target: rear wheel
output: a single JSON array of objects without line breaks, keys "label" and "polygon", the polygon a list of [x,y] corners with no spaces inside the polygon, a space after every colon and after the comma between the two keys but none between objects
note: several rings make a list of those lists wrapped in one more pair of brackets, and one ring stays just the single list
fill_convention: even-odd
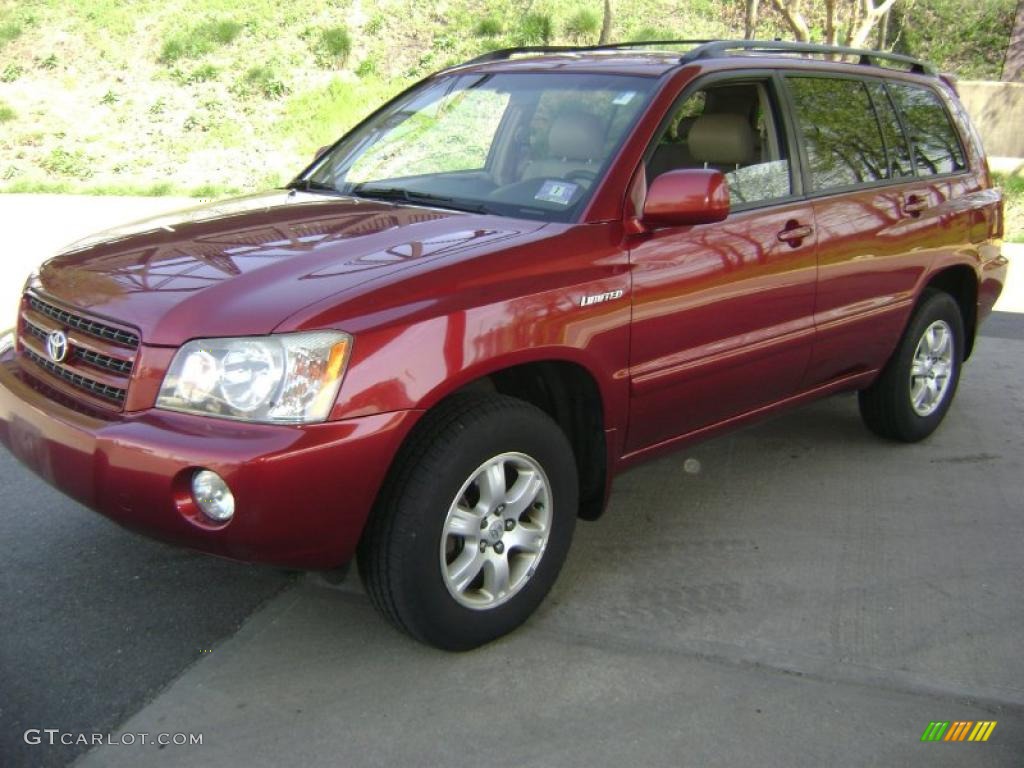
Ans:
[{"label": "rear wheel", "polygon": [[892,439],[908,442],[919,441],[931,434],[940,424],[952,402],[958,384],[964,349],[964,327],[959,307],[953,298],[946,293],[929,290],[924,294],[893,356],[876,381],[868,388],[860,392],[860,410],[866,425],[877,434]]},{"label": "rear wheel", "polygon": [[577,515],[577,478],[574,456],[564,433],[546,414],[528,403],[502,396],[468,395],[453,398],[428,415],[401,453],[358,551],[359,572],[375,607],[393,624],[420,640],[447,650],[466,650],[490,641],[518,627],[538,606],[554,582],[568,551]]}]

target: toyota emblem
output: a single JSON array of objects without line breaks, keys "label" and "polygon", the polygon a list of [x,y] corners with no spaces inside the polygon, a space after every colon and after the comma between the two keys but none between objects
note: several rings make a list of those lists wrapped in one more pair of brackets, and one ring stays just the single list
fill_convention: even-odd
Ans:
[{"label": "toyota emblem", "polygon": [[68,340],[66,335],[63,331],[55,330],[48,335],[46,345],[48,354],[52,361],[56,363],[60,363],[64,361],[68,351]]}]

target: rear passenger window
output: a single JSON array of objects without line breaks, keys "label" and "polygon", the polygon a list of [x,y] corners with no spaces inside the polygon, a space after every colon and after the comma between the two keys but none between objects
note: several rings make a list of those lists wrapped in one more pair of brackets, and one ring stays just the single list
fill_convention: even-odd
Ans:
[{"label": "rear passenger window", "polygon": [[897,115],[884,85],[878,81],[866,83],[868,88],[882,132],[887,152],[890,178],[913,177],[913,168],[909,146]]},{"label": "rear passenger window", "polygon": [[965,169],[966,165],[960,140],[947,112],[938,95],[928,88],[900,83],[890,83],[889,87],[909,132],[914,152],[914,161],[919,177],[951,173]]},{"label": "rear passenger window", "polygon": [[891,178],[885,143],[865,83],[857,80],[795,76],[787,78],[793,98],[799,130],[806,150],[812,190],[821,191],[879,181]]}]

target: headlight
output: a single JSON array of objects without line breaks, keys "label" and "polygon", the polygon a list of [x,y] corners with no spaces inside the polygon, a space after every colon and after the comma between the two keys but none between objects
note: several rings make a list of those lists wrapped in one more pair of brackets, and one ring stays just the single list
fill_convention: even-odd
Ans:
[{"label": "headlight", "polygon": [[350,335],[334,331],[315,331],[254,337],[207,339],[188,342],[176,354],[162,384],[157,403],[159,408],[267,423],[304,423],[324,421],[328,416],[343,377],[352,343]]}]

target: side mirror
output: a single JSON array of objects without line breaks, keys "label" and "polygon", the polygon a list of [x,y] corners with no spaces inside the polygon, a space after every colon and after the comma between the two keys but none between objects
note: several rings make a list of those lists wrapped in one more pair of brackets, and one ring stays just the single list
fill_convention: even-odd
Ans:
[{"label": "side mirror", "polygon": [[643,210],[643,222],[658,225],[687,225],[720,222],[728,216],[730,205],[729,190],[723,174],[718,170],[695,169],[684,169],[666,172],[656,177],[647,192]]}]

